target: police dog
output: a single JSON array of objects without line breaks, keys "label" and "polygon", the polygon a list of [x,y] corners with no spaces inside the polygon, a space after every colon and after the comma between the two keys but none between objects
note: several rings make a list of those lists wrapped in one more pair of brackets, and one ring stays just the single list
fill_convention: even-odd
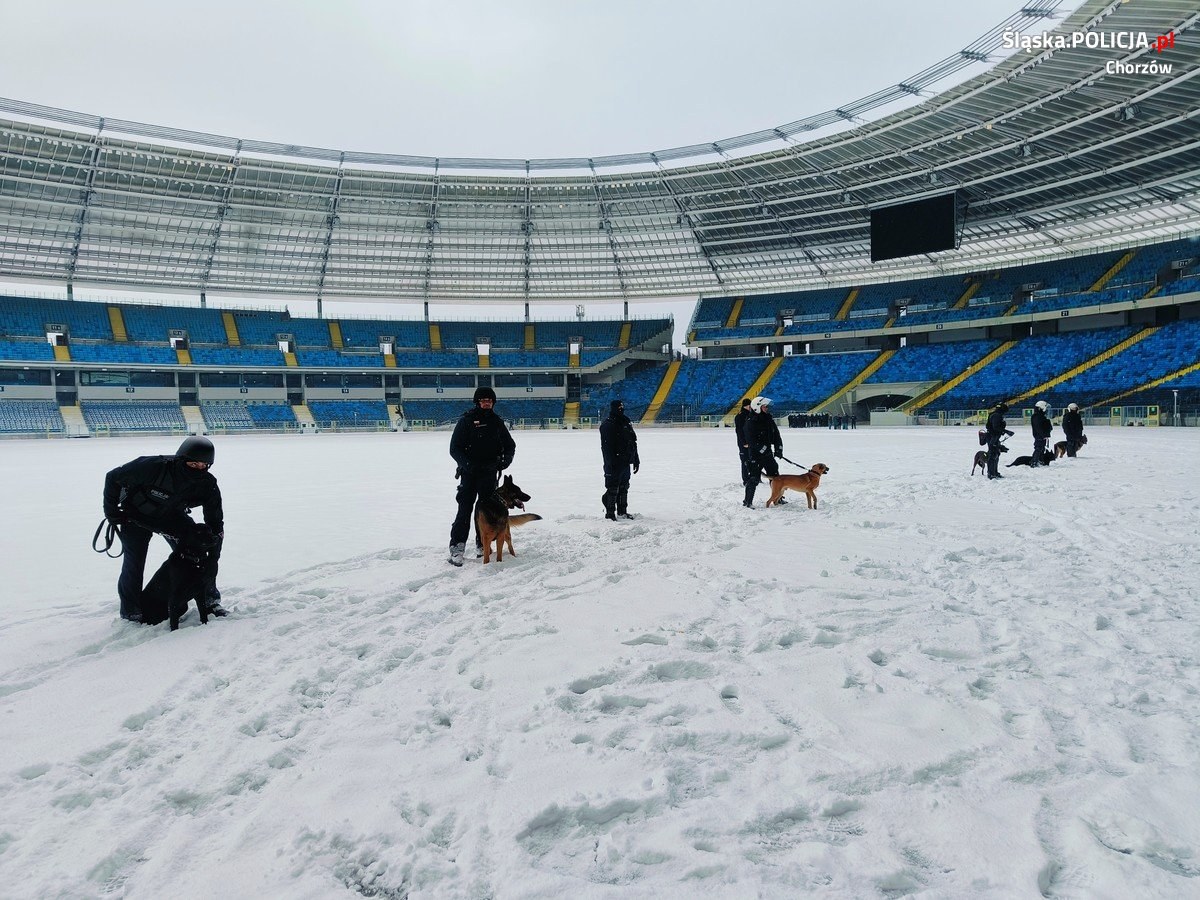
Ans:
[{"label": "police dog", "polygon": [[981,472],[986,471],[987,459],[988,452],[985,450],[979,450],[974,455],[971,473],[972,477],[975,473],[975,469],[978,468]]},{"label": "police dog", "polygon": [[[1016,458],[1005,467],[1024,466],[1034,467],[1034,457],[1031,455],[1024,456],[1024,455]],[[1054,453],[1049,451],[1043,451],[1039,465],[1048,465],[1056,458]]]},{"label": "police dog", "polygon": [[[1068,441],[1064,440],[1054,443],[1053,448],[1056,459],[1061,459],[1068,453],[1069,445]],[[1088,439],[1086,434],[1081,436],[1076,452],[1088,443]]]},{"label": "police dog", "polygon": [[823,463],[817,463],[805,474],[795,475],[789,474],[770,477],[771,495],[765,506],[776,505],[788,488],[806,494],[809,509],[817,508],[815,490],[819,485],[821,476],[830,472],[829,467]]},{"label": "police dog", "polygon": [[476,506],[476,529],[482,543],[484,565],[489,563],[494,543],[497,563],[503,559],[503,547],[506,543],[511,556],[516,556],[511,539],[511,527],[542,519],[541,515],[525,513],[518,515],[509,515],[509,510],[516,508],[524,510],[524,502],[532,499],[514,483],[511,475],[505,475],[502,483],[490,495],[480,498]]}]

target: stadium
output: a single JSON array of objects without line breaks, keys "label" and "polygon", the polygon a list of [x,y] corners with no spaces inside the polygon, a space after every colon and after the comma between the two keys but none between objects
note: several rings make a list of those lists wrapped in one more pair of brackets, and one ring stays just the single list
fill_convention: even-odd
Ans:
[{"label": "stadium", "polygon": [[[1200,840],[1187,800],[1196,785],[1196,528],[1195,431],[1200,415],[1200,14],[1188,0],[1033,4],[910,78],[838,108],[748,134],[664,150],[589,157],[439,157],[328,149],[186,130],[187,119],[156,125],[0,98],[0,447],[8,473],[9,611],[0,694],[14,738],[0,760],[15,818],[0,829],[0,872],[18,896],[708,896],[1187,895]],[[98,515],[103,472],[144,453],[170,454],[184,435],[211,437],[231,528],[220,571],[230,619],[170,634],[113,620],[116,564],[76,558]],[[486,569],[446,567],[442,521],[453,514],[449,434],[480,388],[491,389],[519,448],[513,469],[544,521],[519,529],[518,556]],[[741,514],[731,426],[744,398],[768,396],[789,454],[830,465],[819,505]],[[1002,400],[1021,446],[1039,400],[1060,418],[1075,403],[1093,442],[1077,458],[991,486],[966,474],[976,430]],[[637,429],[647,472],[632,479],[640,520],[602,529],[597,427],[619,399]],[[652,310],[678,297],[693,304],[686,324]],[[1020,35],[1055,36],[1014,50]]]}]

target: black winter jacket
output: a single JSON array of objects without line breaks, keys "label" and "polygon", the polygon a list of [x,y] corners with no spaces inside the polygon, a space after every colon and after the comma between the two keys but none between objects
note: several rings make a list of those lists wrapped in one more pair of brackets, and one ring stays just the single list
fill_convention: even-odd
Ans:
[{"label": "black winter jacket", "polygon": [[640,466],[636,435],[630,419],[622,413],[611,412],[599,427],[605,469],[627,465]]},{"label": "black winter jacket", "polygon": [[1050,420],[1043,411],[1039,409],[1035,409],[1031,417],[1031,428],[1034,439],[1048,439],[1052,432],[1053,426]]},{"label": "black winter jacket", "polygon": [[515,443],[502,419],[493,411],[476,406],[464,413],[456,425],[451,439],[449,452],[463,473],[488,469],[501,471],[510,465],[515,454]]},{"label": "black winter jacket", "polygon": [[158,531],[165,524],[197,507],[202,507],[204,522],[216,534],[223,533],[223,512],[221,495],[216,479],[209,471],[189,468],[185,460],[172,456],[143,456],[107,472],[103,495],[103,514],[111,520],[125,516],[152,531]]},{"label": "black winter jacket", "polygon": [[1082,436],[1084,431],[1081,414],[1077,411],[1068,410],[1063,415],[1061,425],[1066,439],[1077,443]]},{"label": "black winter jacket", "polygon": [[997,441],[1007,433],[1007,428],[1003,413],[998,410],[993,410],[987,419],[986,428],[987,433],[990,440]]},{"label": "black winter jacket", "polygon": [[746,441],[749,445],[749,455],[754,456],[760,456],[765,454],[770,448],[774,448],[777,456],[783,453],[783,443],[779,430],[773,417],[767,412],[751,413],[743,427],[743,431]]}]

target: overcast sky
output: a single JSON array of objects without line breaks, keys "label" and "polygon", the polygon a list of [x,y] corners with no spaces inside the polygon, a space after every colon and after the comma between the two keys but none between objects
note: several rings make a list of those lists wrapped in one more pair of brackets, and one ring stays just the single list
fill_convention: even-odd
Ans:
[{"label": "overcast sky", "polygon": [[142,0],[10,2],[0,15],[6,40],[0,58],[0,96],[99,115],[231,136],[340,149],[439,156],[517,157],[592,156],[664,149],[743,134],[801,119],[890,86],[960,49],[1021,8],[1021,0],[845,0],[833,3],[771,0],[670,0],[513,0],[347,0],[291,3],[224,0],[195,4]]}]

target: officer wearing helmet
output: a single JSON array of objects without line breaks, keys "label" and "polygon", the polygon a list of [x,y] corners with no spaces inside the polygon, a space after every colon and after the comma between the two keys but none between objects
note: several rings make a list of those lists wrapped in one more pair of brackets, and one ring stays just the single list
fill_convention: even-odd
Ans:
[{"label": "officer wearing helmet", "polygon": [[1083,424],[1078,405],[1070,402],[1062,418],[1062,426],[1067,447],[1067,456],[1074,458],[1083,441]]},{"label": "officer wearing helmet", "polygon": [[1002,443],[1003,437],[1013,435],[1012,431],[1007,429],[1004,414],[1008,411],[1009,407],[1007,403],[1001,401],[994,407],[987,420],[986,427],[986,435],[988,451],[987,456],[987,476],[989,480],[1004,478],[998,471],[998,463],[1000,454],[1004,448]]},{"label": "officer wearing helmet", "polygon": [[220,595],[215,583],[224,527],[221,494],[216,480],[210,470],[215,460],[215,448],[208,438],[191,435],[183,441],[174,455],[143,456],[107,472],[103,493],[103,509],[106,519],[116,526],[121,540],[123,565],[118,584],[121,617],[132,622],[142,622],[141,602],[145,564],[151,535],[162,534],[174,551],[197,536],[198,528],[188,513],[196,507],[202,508],[204,523],[207,527],[205,585],[202,601],[210,614],[221,618],[227,614],[220,604]]},{"label": "officer wearing helmet", "polygon": [[1046,457],[1048,442],[1054,427],[1048,415],[1049,407],[1048,403],[1042,399],[1035,403],[1035,407],[1031,417],[1031,428],[1034,441],[1033,457],[1030,466],[1037,467],[1046,464]]},{"label": "officer wearing helmet", "polygon": [[783,455],[783,446],[781,436],[771,411],[771,399],[757,395],[750,403],[751,413],[742,427],[743,435],[748,446],[744,480],[745,492],[743,506],[752,509],[755,492],[764,471],[771,478],[779,475],[777,459]]},{"label": "officer wearing helmet", "polygon": [[[450,533],[449,563],[456,566],[462,565],[473,509],[478,498],[496,490],[500,473],[510,465],[515,453],[515,443],[503,421],[494,411],[496,395],[491,387],[478,387],[473,395],[474,406],[465,412],[456,425],[451,438],[449,451],[457,466],[456,477],[460,480],[456,495],[458,508]],[[476,546],[481,556],[481,538],[476,532]]]}]

